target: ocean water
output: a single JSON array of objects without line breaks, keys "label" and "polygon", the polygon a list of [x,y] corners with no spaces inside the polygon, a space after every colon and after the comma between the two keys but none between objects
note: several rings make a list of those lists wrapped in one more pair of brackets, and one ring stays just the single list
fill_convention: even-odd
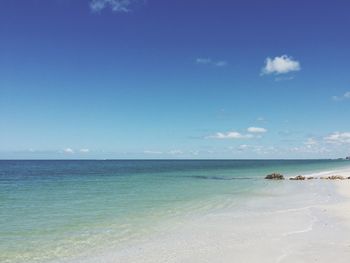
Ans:
[{"label": "ocean water", "polygon": [[288,176],[324,171],[334,170],[350,166],[350,162],[339,160],[178,160],[167,161],[107,160],[105,161],[0,161],[0,262],[57,262],[83,255],[98,253],[106,248],[115,249],[163,229],[164,225],[176,224],[184,218],[229,209],[236,209],[242,212],[242,203],[248,205],[269,197],[271,184],[262,178],[267,174],[273,172],[280,172]]}]

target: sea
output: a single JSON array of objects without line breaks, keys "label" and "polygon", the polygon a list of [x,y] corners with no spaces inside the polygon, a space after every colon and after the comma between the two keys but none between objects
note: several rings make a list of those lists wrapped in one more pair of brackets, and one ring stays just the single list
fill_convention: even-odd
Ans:
[{"label": "sea", "polygon": [[350,167],[350,162],[343,160],[0,160],[0,263],[45,262],[64,262],[76,258],[98,253],[107,249],[116,250],[122,247],[129,246],[140,240],[180,224],[188,217],[198,217],[225,210],[244,212],[248,204],[256,203],[277,193],[270,189],[278,189],[280,182],[271,182],[264,179],[267,174],[277,172],[290,176],[336,170]]}]

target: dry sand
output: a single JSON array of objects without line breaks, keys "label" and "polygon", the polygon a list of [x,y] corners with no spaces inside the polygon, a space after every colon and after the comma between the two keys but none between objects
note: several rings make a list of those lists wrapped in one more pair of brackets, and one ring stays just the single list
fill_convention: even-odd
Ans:
[{"label": "dry sand", "polygon": [[[73,262],[130,262],[137,263],[176,262],[181,263],[212,262],[237,262],[268,263],[275,262],[288,263],[333,262],[346,263],[350,262],[350,180],[335,181],[327,180],[308,180],[299,182],[286,180],[281,184],[275,187],[281,188],[279,194],[272,193],[269,202],[259,203],[257,199],[240,211],[228,210],[222,210],[196,217],[191,217],[181,222],[174,222],[174,226],[165,231],[128,246],[122,249],[116,249],[93,257],[77,259]],[[350,176],[350,170],[342,170],[335,174]],[[333,173],[324,172],[313,176],[326,176]],[[293,190],[292,194],[286,190]]]}]

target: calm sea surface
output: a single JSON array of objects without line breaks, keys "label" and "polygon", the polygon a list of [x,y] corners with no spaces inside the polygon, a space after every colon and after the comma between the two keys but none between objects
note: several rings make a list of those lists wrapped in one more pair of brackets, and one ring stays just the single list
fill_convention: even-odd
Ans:
[{"label": "calm sea surface", "polygon": [[148,161],[108,160],[106,161],[0,161],[0,262],[48,262],[94,251],[107,247],[115,247],[156,231],[162,223],[194,214],[207,213],[216,209],[231,208],[256,194],[258,190],[267,184],[262,178],[268,173],[275,171],[290,175],[337,169],[350,165],[349,161],[333,160],[224,160]]}]

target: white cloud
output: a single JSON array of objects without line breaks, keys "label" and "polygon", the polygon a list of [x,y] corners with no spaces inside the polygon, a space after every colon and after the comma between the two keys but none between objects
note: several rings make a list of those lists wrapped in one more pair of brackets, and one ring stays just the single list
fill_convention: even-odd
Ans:
[{"label": "white cloud", "polygon": [[137,0],[91,0],[90,3],[90,9],[94,12],[99,12],[106,8],[110,8],[113,12],[129,12],[130,10],[131,5],[136,2],[140,2]]},{"label": "white cloud", "polygon": [[208,138],[219,139],[246,139],[253,138],[253,135],[251,134],[242,134],[238,132],[234,131],[229,131],[229,132],[222,133],[224,132],[218,132],[214,135],[208,137]]},{"label": "white cloud", "polygon": [[269,74],[283,74],[294,71],[299,71],[300,69],[300,63],[292,58],[286,55],[281,55],[283,56],[272,58],[268,57],[265,62],[266,63],[264,67],[261,72],[262,75]]},{"label": "white cloud", "polygon": [[84,153],[88,153],[91,151],[88,149],[84,148],[79,150],[81,151],[79,152]]},{"label": "white cloud", "polygon": [[217,61],[213,60],[210,58],[205,58],[201,57],[203,58],[197,58],[195,62],[197,63],[195,64],[208,65],[219,67],[224,67],[228,65],[228,62],[224,60]]},{"label": "white cloud", "polygon": [[318,145],[318,141],[316,139],[312,138],[308,138],[304,143],[305,146],[309,149],[310,149]]},{"label": "white cloud", "polygon": [[304,142],[305,145],[316,145],[319,143],[315,140],[317,139],[312,138],[308,138],[307,141]]},{"label": "white cloud", "polygon": [[[191,154],[195,156],[199,155],[200,152],[197,150],[194,150],[190,151],[190,153]],[[209,150],[208,153],[210,153]]]},{"label": "white cloud", "polygon": [[247,130],[248,132],[253,133],[266,133],[267,131],[267,129],[259,127],[249,127]]},{"label": "white cloud", "polygon": [[347,92],[346,92],[341,96],[333,96],[332,99],[336,101],[347,100],[345,99],[350,99],[350,91]]},{"label": "white cloud", "polygon": [[318,145],[307,145],[303,146],[297,146],[285,149],[288,152],[300,154],[326,154],[331,152],[331,150],[327,147],[322,146]]},{"label": "white cloud", "polygon": [[197,64],[211,64],[212,62],[213,61],[209,58],[197,58],[196,61]]},{"label": "white cloud", "polygon": [[219,67],[223,67],[228,65],[228,62],[226,61],[217,61],[216,63],[215,61],[215,66]]},{"label": "white cloud", "polygon": [[163,154],[163,152],[159,151],[150,150],[146,150],[142,153],[147,154]]},{"label": "white cloud", "polygon": [[62,151],[64,151],[64,153],[69,154],[73,154],[75,151],[71,148],[66,148]]},{"label": "white cloud", "polygon": [[347,143],[350,143],[350,132],[334,132],[329,135],[325,137],[324,136],[324,140],[328,143],[339,144]]},{"label": "white cloud", "polygon": [[178,155],[183,154],[183,151],[179,150],[171,150],[167,153],[173,155]]},{"label": "white cloud", "polygon": [[248,133],[242,133],[235,131],[222,132],[218,132],[213,135],[207,137],[207,138],[218,139],[244,139],[257,138],[261,138],[261,134],[267,132],[267,129],[259,127],[250,127],[246,129]]}]

